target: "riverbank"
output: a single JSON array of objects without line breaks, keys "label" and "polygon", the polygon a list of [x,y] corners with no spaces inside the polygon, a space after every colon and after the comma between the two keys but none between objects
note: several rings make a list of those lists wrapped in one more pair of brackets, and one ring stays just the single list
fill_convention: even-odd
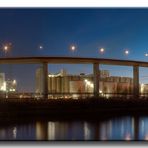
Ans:
[{"label": "riverbank", "polygon": [[47,117],[55,119],[74,119],[72,118],[79,119],[95,119],[95,120],[109,116],[113,116],[114,115],[118,116],[124,115],[128,115],[132,114],[133,115],[144,114],[148,115],[148,100],[147,98],[135,99],[114,98],[110,99],[98,98],[90,98],[88,99],[71,100],[55,99],[48,99],[50,100],[44,99],[39,100],[29,99],[14,99],[0,100],[0,118],[34,118],[43,117],[41,118]]}]

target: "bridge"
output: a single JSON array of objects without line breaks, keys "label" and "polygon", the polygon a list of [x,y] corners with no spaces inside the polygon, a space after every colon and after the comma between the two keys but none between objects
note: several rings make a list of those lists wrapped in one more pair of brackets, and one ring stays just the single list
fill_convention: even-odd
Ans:
[{"label": "bridge", "polygon": [[108,59],[96,58],[92,58],[74,57],[10,57],[6,58],[0,58],[0,64],[42,64],[43,66],[43,92],[44,98],[48,98],[48,64],[92,64],[93,66],[93,73],[94,79],[93,81],[94,85],[93,92],[95,97],[99,96],[99,83],[98,83],[100,78],[99,71],[99,66],[100,64],[109,65],[128,66],[132,66],[133,68],[133,94],[135,97],[139,97],[139,67],[148,67],[148,62],[137,61],[127,60]]}]

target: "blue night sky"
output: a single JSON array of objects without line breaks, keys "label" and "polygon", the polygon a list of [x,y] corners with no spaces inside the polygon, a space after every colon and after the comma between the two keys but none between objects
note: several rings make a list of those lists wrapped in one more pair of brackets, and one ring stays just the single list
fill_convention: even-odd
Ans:
[{"label": "blue night sky", "polygon": [[[122,59],[142,60],[147,61],[147,57],[144,56],[144,53],[148,52],[148,9],[54,9],[0,9],[0,21],[1,19],[0,28],[0,39],[1,43],[12,42],[13,48],[11,52],[11,56],[34,56],[38,55],[49,56],[73,56],[113,58]],[[69,50],[69,46],[74,43],[77,47],[77,52],[72,54]],[[104,55],[98,54],[98,49],[102,47],[105,48],[106,51]],[[127,56],[124,55],[124,49],[130,49],[130,54]],[[41,45],[45,48],[43,50],[39,50],[39,45]]]},{"label": "blue night sky", "polygon": [[[3,44],[12,43],[11,49],[6,56],[2,50],[0,52],[0,57],[9,56],[9,57],[14,56],[65,56],[88,57],[103,58],[126,59],[144,61],[148,61],[148,57],[143,55],[148,52],[148,9],[117,9],[113,8],[107,9],[100,8],[96,9],[92,8],[90,9],[86,8],[80,9],[61,9],[57,9],[53,8],[49,9],[39,9],[0,9],[0,47],[2,48]],[[26,78],[26,82],[31,80],[30,78],[34,79],[34,74],[32,71],[36,69],[38,65],[33,66],[33,68],[24,65],[22,69],[21,66],[13,65],[13,77],[22,79]],[[78,73],[82,72],[91,73],[92,68],[91,65],[87,66],[74,66],[71,69],[71,65],[59,65],[56,67],[53,65],[49,65],[49,72],[58,72],[62,68],[66,68],[69,73]],[[132,76],[132,67],[127,68],[107,66],[101,66],[101,69],[109,69],[112,75]],[[69,48],[72,44],[76,45],[77,49],[75,52],[71,52]],[[142,73],[141,77],[146,77],[148,71],[142,69],[140,73]],[[101,48],[104,48],[105,50],[104,54],[100,54],[98,50]],[[25,75],[23,71],[30,71],[30,76]],[[125,49],[129,50],[129,55],[124,54]],[[9,77],[10,73],[6,69],[6,77]],[[5,67],[1,66],[1,73]],[[44,48],[42,49],[39,48],[40,44]],[[24,84],[24,89],[28,84],[29,83]],[[142,82],[146,82],[148,80],[141,80]],[[32,88],[31,84],[28,89]],[[7,68],[10,71],[9,65]]]}]

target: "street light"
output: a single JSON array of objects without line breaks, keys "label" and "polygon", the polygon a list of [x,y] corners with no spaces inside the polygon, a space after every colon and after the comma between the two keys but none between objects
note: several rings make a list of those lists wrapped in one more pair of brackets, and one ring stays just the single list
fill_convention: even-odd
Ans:
[{"label": "street light", "polygon": [[6,45],[5,44],[4,49],[5,54],[6,54],[8,50],[8,46]]},{"label": "street light", "polygon": [[12,43],[7,43],[3,45],[3,50],[5,54],[5,57],[6,55],[11,48]]},{"label": "street light", "polygon": [[71,45],[70,48],[71,51],[74,52],[76,51],[76,46],[75,45]]},{"label": "street light", "polygon": [[106,49],[102,48],[98,50],[100,51],[99,52],[102,54],[106,51],[104,50]]},{"label": "street light", "polygon": [[125,55],[128,55],[129,54],[129,50],[126,49],[125,51]]},{"label": "street light", "polygon": [[42,44],[41,46],[40,44],[39,49],[42,50],[43,48]]}]

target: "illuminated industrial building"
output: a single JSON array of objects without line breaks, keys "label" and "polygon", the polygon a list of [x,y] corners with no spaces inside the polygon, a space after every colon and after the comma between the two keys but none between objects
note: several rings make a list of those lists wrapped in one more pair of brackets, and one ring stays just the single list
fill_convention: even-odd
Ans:
[{"label": "illuminated industrial building", "polygon": [[14,80],[8,79],[6,82],[6,91],[9,92],[16,92],[17,83],[16,80]]},{"label": "illuminated industrial building", "polygon": [[5,74],[4,73],[0,73],[0,91],[6,91],[6,85],[5,78]]},{"label": "illuminated industrial building", "polygon": [[0,73],[0,98],[8,98],[17,97],[13,94],[16,94],[17,88],[17,84],[16,80],[7,79],[6,81],[5,74],[6,73]]},{"label": "illuminated industrial building", "polygon": [[[81,95],[79,94],[90,94],[90,96],[93,96],[93,86],[94,88],[93,79],[93,74],[86,74],[82,73],[78,75],[66,74],[68,73],[64,70],[61,70],[61,72],[57,74],[53,74],[49,73],[48,76],[48,89],[49,97],[53,98],[53,94],[72,94],[73,97],[77,97]],[[99,84],[99,90],[98,90],[100,94],[119,93],[132,93],[133,81],[133,79],[129,77],[110,76],[109,71],[107,70],[100,70],[100,81],[98,82]],[[43,77],[42,74],[42,70],[41,68],[36,71],[36,93],[42,94],[42,90],[43,86],[42,81]]]},{"label": "illuminated industrial building", "polygon": [[16,92],[17,83],[16,80],[10,80],[12,79],[5,80],[5,73],[0,73],[0,91],[3,92]]}]

